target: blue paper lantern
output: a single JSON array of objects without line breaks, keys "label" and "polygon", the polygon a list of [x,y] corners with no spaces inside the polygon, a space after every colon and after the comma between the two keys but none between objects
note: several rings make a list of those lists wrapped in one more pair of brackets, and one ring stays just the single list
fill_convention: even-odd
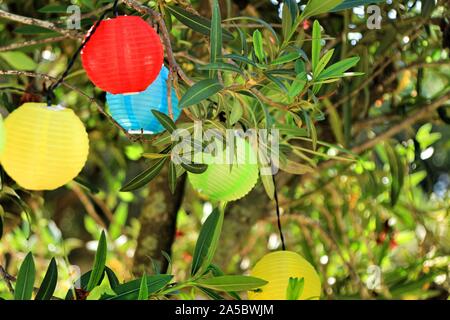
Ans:
[{"label": "blue paper lantern", "polygon": [[[164,131],[164,127],[158,121],[151,111],[153,109],[169,115],[167,93],[167,81],[169,73],[168,69],[163,66],[156,80],[144,91],[138,93],[124,94],[115,94],[107,93],[106,98],[112,117],[125,129],[130,133],[139,133],[152,134]],[[173,87],[171,91],[172,112],[174,121],[179,117],[181,111],[178,107],[178,99]]]}]

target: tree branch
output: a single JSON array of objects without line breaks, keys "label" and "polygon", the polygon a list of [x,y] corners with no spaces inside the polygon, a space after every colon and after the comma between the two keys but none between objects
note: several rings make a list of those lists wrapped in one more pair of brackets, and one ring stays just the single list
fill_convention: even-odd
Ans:
[{"label": "tree branch", "polygon": [[0,10],[0,18],[4,18],[13,21],[29,25],[39,26],[56,32],[66,36],[73,39],[79,39],[85,36],[77,31],[61,28],[53,23],[46,21],[28,17],[26,17],[10,13],[4,10]]},{"label": "tree branch", "polygon": [[25,47],[42,44],[56,42],[64,40],[68,38],[67,36],[59,36],[57,37],[53,37],[44,39],[25,41],[26,42],[14,43],[1,47],[0,48],[0,52],[13,50]]},{"label": "tree branch", "polygon": [[386,140],[414,124],[420,120],[428,117],[437,109],[443,104],[450,99],[450,92],[445,95],[437,99],[426,106],[422,108],[417,112],[411,115],[397,125],[390,128],[374,138],[356,147],[352,148],[352,152],[356,153],[360,153],[364,151],[373,147],[380,142]]}]

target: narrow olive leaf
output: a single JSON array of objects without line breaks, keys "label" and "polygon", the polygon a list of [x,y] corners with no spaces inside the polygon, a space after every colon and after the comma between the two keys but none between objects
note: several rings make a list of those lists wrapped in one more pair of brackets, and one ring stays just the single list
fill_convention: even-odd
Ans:
[{"label": "narrow olive leaf", "polygon": [[176,165],[171,160],[169,164],[168,176],[169,188],[172,194],[174,194],[176,189],[177,181]]},{"label": "narrow olive leaf", "polygon": [[195,285],[215,290],[228,292],[229,291],[239,291],[254,290],[263,286],[268,282],[259,278],[249,276],[235,275],[225,275],[216,277],[204,279],[200,279],[195,282]]},{"label": "narrow olive leaf", "polygon": [[390,193],[391,207],[394,207],[398,201],[404,182],[404,167],[400,156],[395,148],[387,141],[385,144],[386,155],[387,155],[391,173],[391,188]]},{"label": "narrow olive leaf", "polygon": [[198,289],[207,295],[214,300],[224,300],[226,299],[214,291],[210,289],[202,287],[198,287]]},{"label": "narrow olive leaf", "polygon": [[149,159],[153,159],[152,160],[165,158],[170,157],[170,154],[166,153],[144,153],[143,152],[142,157]]},{"label": "narrow olive leaf", "polygon": [[16,284],[14,292],[14,300],[29,300],[31,299],[34,287],[35,275],[35,266],[32,254],[29,252],[22,263],[17,276]]},{"label": "narrow olive leaf", "polygon": [[[214,264],[211,264],[208,268],[212,273],[214,276],[215,277],[221,276],[225,275],[223,271],[220,268],[220,267]],[[241,298],[238,293],[237,293],[233,291],[229,291],[228,294],[236,300],[241,300]],[[205,289],[207,288],[203,288],[201,289]]]},{"label": "narrow olive leaf", "polygon": [[152,164],[149,168],[142,172],[127,183],[122,187],[120,191],[122,192],[135,190],[142,187],[148,183],[155,177],[158,175],[167,159],[168,158],[162,158],[152,163]]},{"label": "narrow olive leaf", "polygon": [[338,62],[325,69],[320,75],[317,80],[323,80],[331,78],[336,77],[342,76],[347,70],[353,67],[359,62],[360,58],[358,57],[351,57]]},{"label": "narrow olive leaf", "polygon": [[46,273],[39,289],[35,297],[35,300],[50,300],[55,290],[57,283],[58,274],[56,262],[55,258],[52,258]]},{"label": "narrow olive leaf", "polygon": [[[164,6],[175,18],[188,27],[195,31],[207,36],[210,36],[211,21],[205,18],[191,13],[185,10],[178,6]],[[233,35],[228,30],[222,29],[223,38],[226,40],[232,40],[234,39]]]},{"label": "narrow olive leaf", "polygon": [[112,271],[109,267],[105,266],[105,272],[108,278],[111,287],[114,291],[114,288],[118,286],[120,283],[116,275],[113,270]]},{"label": "narrow olive leaf", "polygon": [[258,24],[260,24],[270,31],[276,43],[278,44],[279,42],[278,34],[277,33],[270,23],[269,23],[263,19],[261,19],[256,17],[242,16],[238,16],[240,17],[235,17],[226,19],[225,21],[231,21],[246,20],[255,22]]},{"label": "narrow olive leaf", "polygon": [[303,19],[306,19],[312,16],[317,15],[324,13],[329,12],[333,9],[342,4],[343,0],[309,0],[302,14]]},{"label": "narrow olive leaf", "polygon": [[272,65],[278,65],[287,63],[295,60],[299,58],[302,55],[297,51],[293,52],[292,52],[285,54],[271,62]]},{"label": "narrow olive leaf", "polygon": [[302,174],[314,172],[313,168],[310,167],[306,165],[287,159],[285,162],[281,161],[280,164],[280,169],[291,174],[300,175]]},{"label": "narrow olive leaf", "polygon": [[67,13],[67,6],[63,5],[61,5],[49,4],[51,5],[47,5],[39,9],[38,10],[39,13]]},{"label": "narrow olive leaf", "polygon": [[[86,288],[89,280],[92,273],[92,270],[89,271],[81,275],[81,277],[79,278],[74,282],[76,290],[86,291],[87,292]],[[73,294],[74,292],[73,288],[72,288],[67,291],[66,295],[65,300],[74,300],[75,298]],[[104,273],[103,273],[98,283],[97,282],[97,286],[101,284],[104,278]]]},{"label": "narrow olive leaf", "polygon": [[275,187],[273,182],[272,175],[266,175],[260,174],[260,177],[264,187],[266,193],[271,200],[275,199],[274,198]]},{"label": "narrow olive leaf", "polygon": [[201,228],[200,232],[195,248],[193,258],[191,271],[191,275],[201,274],[210,264],[216,250],[223,223],[223,214],[217,207],[208,217]]},{"label": "narrow olive leaf", "polygon": [[240,55],[236,54],[228,54],[223,56],[225,57],[223,58],[229,58],[235,61],[240,62],[246,63],[251,65],[255,67],[257,67],[257,65],[256,63],[245,56]]},{"label": "narrow olive leaf", "polygon": [[263,40],[261,32],[259,30],[255,30],[253,33],[253,44],[254,52],[259,61],[259,62],[264,63],[265,58],[265,54],[263,46]]},{"label": "narrow olive leaf", "polygon": [[288,282],[288,286],[286,292],[286,300],[296,300],[300,297],[303,292],[304,286],[304,279],[303,277],[299,279],[290,277]]},{"label": "narrow olive leaf", "polygon": [[[210,38],[210,63],[214,63],[218,61],[221,57],[222,53],[222,34],[221,19],[220,8],[217,0],[213,0],[212,17],[211,23]],[[214,77],[216,73],[216,70],[212,69],[210,71],[210,78]]]},{"label": "narrow olive leaf", "polygon": [[241,104],[237,103],[232,108],[230,113],[229,120],[230,124],[233,125],[239,121],[242,118],[243,114],[243,108]]},{"label": "narrow olive leaf", "polygon": [[199,174],[204,172],[206,171],[208,166],[205,164],[189,163],[185,163],[181,162],[180,165],[187,171],[195,174]]},{"label": "narrow olive leaf", "polygon": [[287,94],[288,92],[288,90],[286,86],[280,78],[272,75],[268,72],[263,72],[266,77],[271,81],[277,85],[283,92]]},{"label": "narrow olive leaf", "polygon": [[285,1],[283,6],[282,13],[282,29],[283,39],[287,39],[287,38],[291,31],[291,29],[293,25],[293,19],[291,13],[291,11],[288,5],[287,6]]},{"label": "narrow olive leaf", "polygon": [[[129,282],[119,285],[113,289],[116,294],[115,296],[105,296],[100,299],[103,300],[136,300],[139,295],[142,279],[136,279]],[[173,276],[164,274],[157,274],[159,275],[146,276],[148,295],[149,296],[165,287],[171,280]]]},{"label": "narrow olive leaf", "polygon": [[97,286],[100,280],[103,276],[105,267],[107,251],[107,246],[105,233],[106,232],[102,231],[98,244],[93,266],[92,270],[86,289],[87,291],[91,291],[95,287]]},{"label": "narrow olive leaf", "polygon": [[321,47],[321,27],[318,21],[316,20],[315,20],[313,25],[312,40],[312,56],[311,60],[312,64],[312,70],[316,70],[318,64],[320,59]]},{"label": "narrow olive leaf", "polygon": [[[385,1],[383,0],[343,0],[342,3],[333,8],[330,12],[335,12],[352,8],[359,6],[365,6],[367,5],[379,3]],[[424,1],[424,6],[428,3],[435,3],[435,1]]]},{"label": "narrow olive leaf", "polygon": [[235,72],[241,74],[243,74],[243,71],[241,69],[234,65],[229,63],[217,62],[213,63],[212,63],[198,67],[199,70],[211,70],[230,71]]},{"label": "narrow olive leaf", "polygon": [[301,93],[301,91],[305,88],[307,81],[307,76],[306,72],[300,72],[296,77],[289,88],[288,92],[288,96],[292,99]]},{"label": "narrow olive leaf", "polygon": [[153,114],[165,129],[170,133],[171,133],[176,130],[176,126],[173,120],[167,115],[166,114],[154,109],[150,110]]},{"label": "narrow olive leaf", "polygon": [[145,273],[141,279],[140,287],[138,295],[138,300],[148,300],[149,292],[148,293],[147,277]]},{"label": "narrow olive leaf", "polygon": [[319,61],[316,67],[313,71],[313,74],[314,78],[318,78],[323,70],[324,70],[326,66],[329,62],[331,59],[334,52],[334,49],[333,49],[326,52]]},{"label": "narrow olive leaf", "polygon": [[203,100],[206,99],[222,90],[223,88],[222,83],[221,85],[217,79],[205,79],[198,82],[188,89],[181,99],[179,103],[179,107],[181,108],[197,104]]}]

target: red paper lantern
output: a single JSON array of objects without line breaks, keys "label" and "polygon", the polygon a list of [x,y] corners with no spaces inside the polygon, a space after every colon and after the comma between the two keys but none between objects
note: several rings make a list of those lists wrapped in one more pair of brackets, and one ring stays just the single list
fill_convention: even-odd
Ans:
[{"label": "red paper lantern", "polygon": [[139,16],[119,16],[111,19],[103,20],[84,47],[81,53],[82,64],[89,78],[97,87],[114,94],[138,92],[145,90],[157,77],[163,64],[163,49],[160,38],[154,29]]}]

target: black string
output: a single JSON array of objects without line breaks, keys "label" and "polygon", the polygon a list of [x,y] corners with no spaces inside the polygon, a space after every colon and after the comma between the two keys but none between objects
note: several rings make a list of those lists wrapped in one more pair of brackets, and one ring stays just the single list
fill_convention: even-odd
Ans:
[{"label": "black string", "polygon": [[274,197],[276,205],[277,223],[280,237],[282,245],[282,250],[285,251],[286,249],[284,238],[281,225],[280,216],[280,208],[279,203],[277,190],[275,178],[275,175],[273,175],[274,193]]},{"label": "black string", "polygon": [[114,4],[113,5],[113,11],[115,16],[117,17],[118,15],[118,0],[115,0]]},{"label": "black string", "polygon": [[[68,74],[70,70],[73,66],[79,54],[86,44],[91,38],[106,15],[109,10],[105,10],[100,17],[96,22],[87,36],[83,41],[75,53],[70,60],[64,72],[58,80],[47,89],[46,95],[47,105],[51,107],[52,100],[55,96],[53,91],[60,85]],[[117,17],[118,13],[117,5],[119,0],[115,0],[113,7],[114,13]]]}]

